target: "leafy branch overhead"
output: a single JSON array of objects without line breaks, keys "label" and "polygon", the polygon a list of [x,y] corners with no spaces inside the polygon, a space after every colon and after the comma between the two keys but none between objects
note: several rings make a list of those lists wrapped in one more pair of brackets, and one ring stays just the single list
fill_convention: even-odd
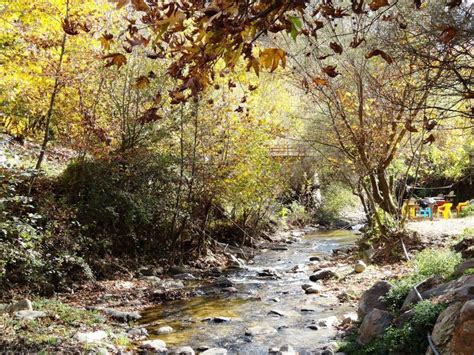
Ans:
[{"label": "leafy branch overhead", "polygon": [[[320,29],[330,26],[337,26],[337,21],[351,15],[355,22],[367,17],[373,25],[381,20],[386,21],[402,21],[393,14],[396,10],[395,3],[388,0],[374,0],[370,2],[351,0],[351,4],[337,3],[331,0],[323,0],[317,3],[307,0],[257,0],[251,1],[229,0],[194,1],[109,0],[119,9],[126,9],[128,24],[125,32],[129,35],[123,41],[123,49],[130,54],[135,46],[145,47],[147,57],[156,59],[168,57],[172,60],[168,73],[174,78],[185,83],[174,92],[175,102],[181,102],[191,95],[196,95],[207,87],[216,75],[215,64],[222,58],[227,67],[232,70],[242,58],[246,62],[248,70],[253,69],[258,76],[262,68],[271,72],[286,65],[286,54],[281,48],[263,48],[257,57],[258,47],[263,44],[256,41],[277,33],[288,33],[295,41],[299,35],[316,38]],[[363,30],[353,26],[352,33],[353,39],[347,49],[339,40],[326,44],[333,53],[341,54],[345,50],[359,47],[365,40]],[[393,61],[393,57],[378,48],[367,53],[367,57],[380,56],[390,65]],[[334,63],[327,63],[323,71],[331,78],[337,76]],[[106,56],[109,65],[122,66],[124,59],[115,55],[111,57]],[[101,39],[103,49],[108,50],[113,37],[106,32]],[[456,33],[449,29],[440,39],[445,43],[449,42]],[[421,8],[421,0],[416,0],[410,3],[414,11]],[[449,2],[448,7],[458,7],[460,2]],[[407,29],[408,24],[400,22],[400,28]],[[190,88],[191,94],[182,93]],[[147,32],[141,33],[145,27]],[[385,14],[390,9],[390,15]],[[133,13],[134,19],[129,18]]]}]

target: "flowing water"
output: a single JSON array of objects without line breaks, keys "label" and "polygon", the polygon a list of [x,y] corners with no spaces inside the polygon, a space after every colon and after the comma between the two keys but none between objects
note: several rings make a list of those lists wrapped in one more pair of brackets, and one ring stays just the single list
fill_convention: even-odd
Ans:
[{"label": "flowing water", "polygon": [[[349,231],[318,232],[304,235],[300,241],[286,246],[289,250],[263,250],[246,266],[245,270],[231,271],[226,275],[234,284],[237,292],[230,294],[223,292],[209,296],[197,296],[191,299],[169,302],[147,310],[142,315],[142,324],[154,323],[153,327],[170,326],[175,330],[172,334],[155,336],[165,341],[169,348],[188,345],[196,349],[201,346],[226,348],[230,353],[267,354],[269,348],[289,344],[302,353],[311,351],[328,342],[335,334],[334,327],[326,327],[315,330],[308,327],[325,317],[342,315],[350,310],[347,306],[341,306],[336,297],[322,294],[304,294],[301,286],[309,281],[308,276],[314,267],[308,262],[311,256],[328,254],[334,249],[353,244],[357,237]],[[257,274],[266,269],[274,269],[280,277],[262,277]],[[209,317],[228,317],[230,321],[219,323],[202,320]],[[246,335],[249,328],[253,331],[253,335]]]}]

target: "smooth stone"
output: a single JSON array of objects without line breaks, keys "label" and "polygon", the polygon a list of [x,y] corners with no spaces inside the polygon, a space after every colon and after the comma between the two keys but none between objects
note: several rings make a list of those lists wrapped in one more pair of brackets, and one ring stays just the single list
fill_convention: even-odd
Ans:
[{"label": "smooth stone", "polygon": [[317,324],[322,327],[330,327],[334,325],[337,321],[337,317],[335,316],[332,316],[318,320]]},{"label": "smooth stone", "polygon": [[276,303],[280,302],[280,299],[276,297],[274,298],[272,298],[271,301]]},{"label": "smooth stone", "polygon": [[107,308],[102,310],[104,313],[112,318],[117,321],[125,323],[130,321],[134,321],[140,319],[141,317],[138,313],[134,312],[125,312],[113,309],[109,309]]},{"label": "smooth stone", "polygon": [[354,267],[354,271],[357,273],[361,273],[364,272],[367,267],[367,265],[363,262],[364,261],[358,260]]},{"label": "smooth stone", "polygon": [[166,344],[164,341],[157,339],[153,339],[155,340],[147,340],[141,343],[139,347],[142,349],[160,352],[167,352],[167,349]]},{"label": "smooth stone", "polygon": [[319,256],[313,256],[309,258],[309,261],[322,261],[322,258]]},{"label": "smooth stone", "polygon": [[149,334],[146,328],[132,328],[127,331],[127,333],[128,335],[134,337],[147,337]]},{"label": "smooth stone", "polygon": [[155,332],[157,334],[169,334],[173,332],[173,328],[169,326],[161,326],[163,327],[159,327]]},{"label": "smooth stone", "polygon": [[41,311],[26,310],[22,310],[15,313],[15,317],[19,319],[29,320],[33,320],[37,318],[44,317],[46,316],[46,313]]},{"label": "smooth stone", "polygon": [[322,290],[322,287],[315,285],[313,285],[305,289],[305,293],[308,294],[320,294]]},{"label": "smooth stone", "polygon": [[315,309],[307,308],[302,308],[300,311],[303,313],[312,313],[317,311]]},{"label": "smooth stone", "polygon": [[225,355],[227,354],[227,350],[222,348],[211,348],[201,353],[201,355]]},{"label": "smooth stone", "polygon": [[221,323],[230,322],[231,320],[231,318],[227,317],[218,316],[213,318],[213,322],[217,323]]},{"label": "smooth stone", "polygon": [[91,343],[98,342],[104,340],[108,336],[106,332],[101,330],[98,331],[85,333],[81,332],[76,333],[74,337],[78,342],[87,343]]},{"label": "smooth stone", "polygon": [[312,330],[318,330],[321,328],[316,324],[311,324],[306,327]]},{"label": "smooth stone", "polygon": [[282,311],[276,310],[269,310],[271,311],[267,314],[271,315],[275,315],[280,317],[284,317],[285,315]]}]

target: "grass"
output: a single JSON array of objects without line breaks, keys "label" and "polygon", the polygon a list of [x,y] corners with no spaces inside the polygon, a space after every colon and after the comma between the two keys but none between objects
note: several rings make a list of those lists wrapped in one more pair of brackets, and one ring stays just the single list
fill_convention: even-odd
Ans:
[{"label": "grass", "polygon": [[97,330],[103,330],[110,334],[110,343],[120,346],[129,346],[129,341],[126,335],[120,330],[116,329],[111,325],[106,323],[106,319],[97,312],[82,309],[65,304],[55,300],[38,299],[33,301],[33,309],[45,312],[47,316],[33,320],[19,320],[5,314],[0,316],[0,348],[13,351],[46,353],[57,352],[66,352],[72,350],[87,350],[86,348],[94,348],[93,343],[85,346],[75,343],[73,337],[78,332],[89,332]]}]

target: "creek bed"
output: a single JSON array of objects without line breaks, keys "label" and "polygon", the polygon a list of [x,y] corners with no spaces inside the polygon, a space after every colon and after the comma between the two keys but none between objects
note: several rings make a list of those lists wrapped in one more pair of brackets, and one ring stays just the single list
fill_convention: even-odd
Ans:
[{"label": "creek bed", "polygon": [[[347,305],[341,306],[335,295],[324,295],[324,286],[321,294],[305,294],[301,286],[309,281],[308,276],[313,268],[309,261],[310,257],[330,254],[334,249],[352,245],[358,237],[350,231],[340,231],[324,232],[319,231],[306,234],[297,242],[287,245],[288,250],[279,250],[263,249],[243,270],[229,271],[226,275],[233,283],[237,291],[231,294],[223,292],[212,296],[197,296],[190,299],[167,302],[144,311],[142,315],[141,324],[153,323],[155,328],[162,326],[172,326],[174,333],[154,337],[165,341],[169,349],[188,345],[195,349],[202,346],[225,348],[231,353],[268,354],[268,348],[289,344],[302,353],[312,351],[330,341],[336,334],[334,327],[320,327],[316,330],[308,327],[315,324],[318,320],[332,316],[339,316],[351,310]],[[275,270],[279,277],[262,277],[257,274],[267,269]],[[231,320],[222,322],[203,321],[204,318],[228,317]],[[252,335],[246,335],[250,328]]]}]

